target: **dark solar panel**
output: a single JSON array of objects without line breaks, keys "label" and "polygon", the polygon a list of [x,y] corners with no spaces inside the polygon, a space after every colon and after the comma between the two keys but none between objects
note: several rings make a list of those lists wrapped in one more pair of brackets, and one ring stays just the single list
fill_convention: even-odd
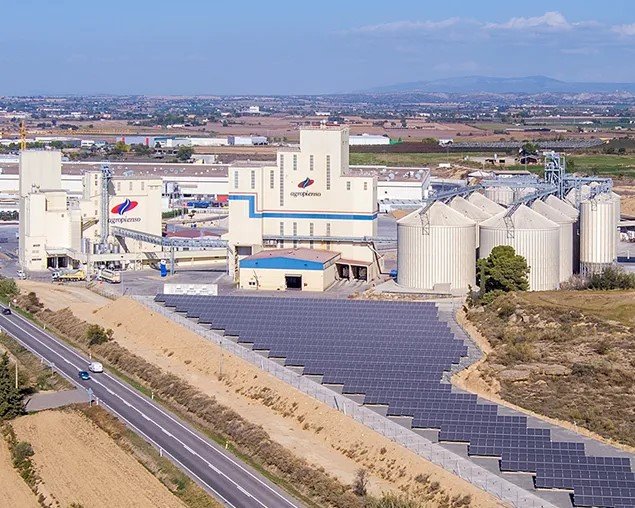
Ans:
[{"label": "dark solar panel", "polygon": [[413,427],[438,429],[440,441],[468,442],[468,454],[499,457],[502,471],[535,473],[535,485],[540,488],[553,488],[571,490],[575,506],[635,507],[635,479],[629,460],[624,458],[588,456],[582,443],[552,441],[549,429],[527,427],[527,417],[502,415],[495,404],[483,404],[472,394],[454,393],[448,383],[441,383],[442,376],[467,353],[467,348],[439,318],[434,304],[427,302],[399,302],[268,297],[160,295],[155,300],[228,334],[257,350],[268,351],[270,357],[283,358],[286,365],[304,366],[304,374],[321,375],[324,383],[343,385],[343,393],[364,395],[364,403],[387,406],[387,415],[412,417]]}]

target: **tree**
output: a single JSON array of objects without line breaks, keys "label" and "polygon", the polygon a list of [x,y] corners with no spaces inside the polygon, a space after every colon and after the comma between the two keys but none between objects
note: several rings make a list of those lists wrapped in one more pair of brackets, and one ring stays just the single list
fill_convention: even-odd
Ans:
[{"label": "tree", "polygon": [[113,339],[112,338],[114,333],[112,329],[106,329],[96,324],[90,324],[86,330],[86,338],[88,342],[89,346],[95,345],[102,344]]},{"label": "tree", "polygon": [[14,377],[11,372],[8,354],[5,352],[0,358],[0,420],[13,418],[22,414],[24,410],[22,402],[22,395],[15,386]]},{"label": "tree", "polygon": [[110,151],[114,154],[121,154],[126,153],[130,150],[130,146],[125,143],[125,142],[121,141],[117,141]]},{"label": "tree", "polygon": [[194,152],[193,148],[189,146],[180,146],[177,152],[176,156],[178,160],[185,161],[189,160],[192,156]]},{"label": "tree", "polygon": [[538,148],[536,144],[531,142],[526,142],[522,145],[521,150],[521,155],[536,155],[538,151]]},{"label": "tree", "polygon": [[368,473],[365,469],[361,468],[356,471],[355,479],[353,485],[353,491],[356,495],[361,497],[366,496],[367,492],[368,481]]},{"label": "tree", "polygon": [[496,292],[525,291],[529,289],[528,276],[530,270],[524,257],[516,254],[513,246],[495,246],[488,257],[484,259],[480,259],[477,264],[478,280],[480,289],[481,297],[488,293]]},{"label": "tree", "polygon": [[152,149],[148,146],[144,144],[133,144],[132,143],[131,148],[134,153],[138,155],[147,155],[151,153]]}]

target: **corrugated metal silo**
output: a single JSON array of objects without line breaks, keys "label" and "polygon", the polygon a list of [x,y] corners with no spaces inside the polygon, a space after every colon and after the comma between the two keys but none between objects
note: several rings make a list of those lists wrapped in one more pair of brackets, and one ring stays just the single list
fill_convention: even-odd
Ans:
[{"label": "corrugated metal silo", "polygon": [[525,205],[521,205],[509,218],[509,225],[505,217],[505,211],[481,223],[480,228],[480,258],[487,258],[494,247],[501,245],[509,245],[513,246],[517,254],[522,255],[526,260],[530,268],[529,279],[530,290],[538,291],[556,289],[559,285],[560,259],[560,229],[559,225],[539,214]]},{"label": "corrugated metal silo", "polygon": [[615,231],[617,222],[615,201],[609,194],[603,194],[591,200],[587,199],[581,202],[580,209],[580,264],[582,273],[591,273],[601,271],[615,261],[617,253],[617,238]]},{"label": "corrugated metal silo", "polygon": [[404,287],[431,290],[442,285],[449,285],[451,290],[467,290],[469,284],[475,286],[476,223],[441,202],[435,202],[423,215],[417,210],[399,220],[397,224],[397,265],[398,269],[397,282]]},{"label": "corrugated metal silo", "polygon": [[465,216],[473,220],[476,224],[476,248],[479,248],[479,230],[478,225],[485,220],[491,217],[491,214],[473,204],[461,196],[457,196],[450,202],[449,206],[453,209]]},{"label": "corrugated metal silo", "polygon": [[502,205],[508,205],[512,203],[514,199],[514,191],[512,188],[505,186],[497,187],[489,187],[485,189],[485,196],[489,199],[493,201]]},{"label": "corrugated metal silo", "polygon": [[471,203],[480,208],[492,216],[497,214],[505,210],[505,208],[478,192],[474,192],[466,199]]},{"label": "corrugated metal silo", "polygon": [[558,224],[560,228],[560,250],[559,281],[562,282],[566,281],[573,275],[574,249],[574,227],[576,220],[568,215],[552,207],[543,201],[537,200],[532,204],[531,208],[548,219]]},{"label": "corrugated metal silo", "polygon": [[549,195],[545,201],[548,205],[560,211],[574,220],[573,227],[573,269],[574,273],[579,273],[580,263],[580,242],[579,219],[579,210],[574,206],[568,202],[553,195]]}]

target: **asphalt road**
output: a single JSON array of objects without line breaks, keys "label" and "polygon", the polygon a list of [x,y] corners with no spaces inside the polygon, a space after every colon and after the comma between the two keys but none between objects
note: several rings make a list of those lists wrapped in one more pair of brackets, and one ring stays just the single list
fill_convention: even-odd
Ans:
[{"label": "asphalt road", "polygon": [[47,333],[18,314],[11,315],[0,315],[0,327],[25,347],[54,365],[54,369],[64,375],[77,385],[92,389],[98,403],[117,416],[133,430],[161,449],[163,454],[177,465],[195,481],[226,506],[238,508],[258,507],[277,508],[289,508],[302,506],[251,468],[241,463],[222,448],[205,437],[182,420],[130,386],[107,373],[92,374],[89,381],[80,381],[77,374],[81,370],[88,370],[89,359]]}]

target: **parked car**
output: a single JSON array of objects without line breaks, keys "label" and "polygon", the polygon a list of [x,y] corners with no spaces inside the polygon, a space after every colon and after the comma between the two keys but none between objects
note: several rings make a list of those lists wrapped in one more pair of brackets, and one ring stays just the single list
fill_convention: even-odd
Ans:
[{"label": "parked car", "polygon": [[11,309],[9,308],[3,308],[2,313],[4,315],[11,315],[12,313]]},{"label": "parked car", "polygon": [[85,371],[79,371],[78,376],[82,381],[90,380],[90,376],[89,372]]}]

